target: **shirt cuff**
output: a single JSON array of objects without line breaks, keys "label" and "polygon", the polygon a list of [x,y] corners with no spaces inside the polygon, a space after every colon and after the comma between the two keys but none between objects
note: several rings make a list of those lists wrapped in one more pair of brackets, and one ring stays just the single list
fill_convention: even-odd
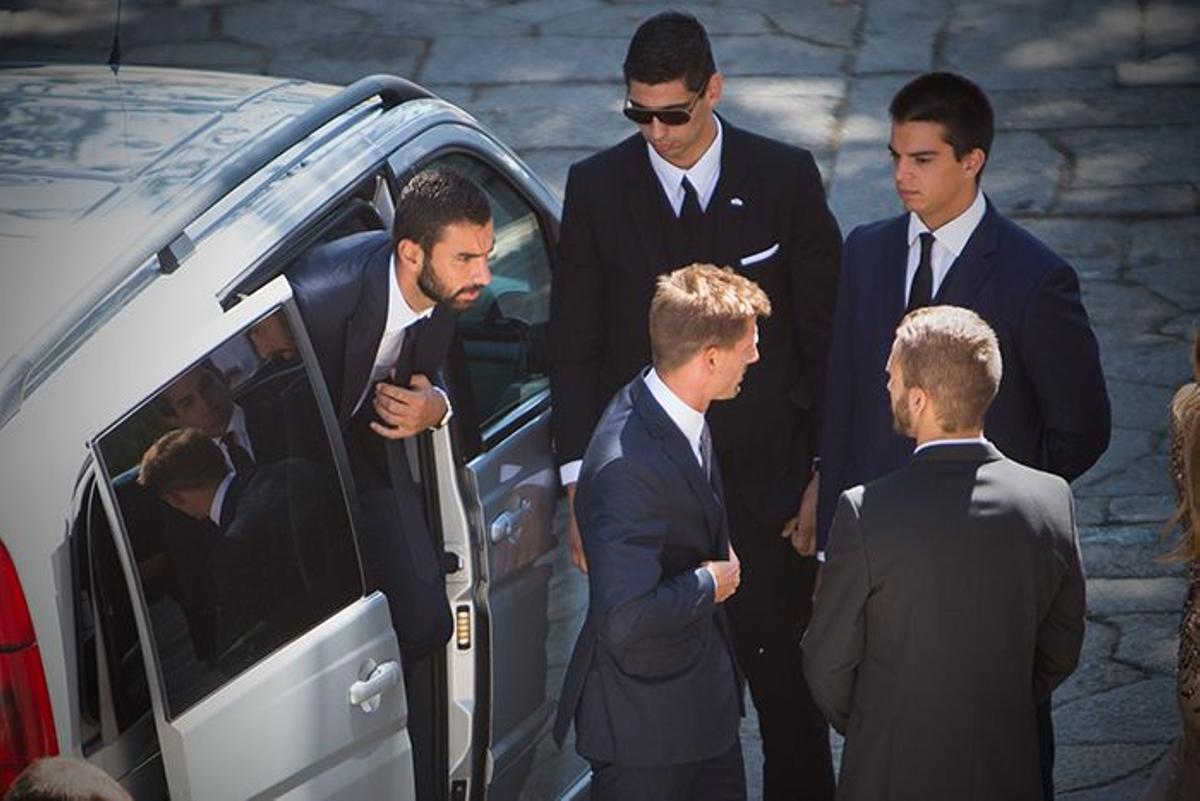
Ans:
[{"label": "shirt cuff", "polygon": [[581,468],[582,460],[575,460],[564,464],[560,468],[560,478],[561,482],[564,487],[570,484],[577,482]]},{"label": "shirt cuff", "polygon": [[824,550],[818,550],[816,553],[816,558],[818,562],[824,563],[826,560],[826,555]]},{"label": "shirt cuff", "polygon": [[708,597],[712,598],[715,603],[716,595],[716,580],[712,573],[707,567],[702,565],[694,571],[702,588],[707,590]]},{"label": "shirt cuff", "polygon": [[446,404],[446,412],[438,423],[432,426],[430,430],[435,430],[443,428],[449,421],[453,414],[453,408],[447,393],[440,387],[433,385],[432,389],[440,395],[444,400]]}]

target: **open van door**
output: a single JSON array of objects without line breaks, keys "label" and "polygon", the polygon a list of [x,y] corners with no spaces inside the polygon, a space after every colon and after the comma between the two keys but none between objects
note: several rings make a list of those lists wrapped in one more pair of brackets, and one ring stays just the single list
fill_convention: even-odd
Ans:
[{"label": "open van door", "polygon": [[[168,787],[173,799],[328,798],[413,799],[413,768],[400,657],[385,598],[378,592],[365,596],[353,526],[357,510],[343,447],[315,359],[285,279],[279,277],[237,305],[184,349],[140,367],[146,378],[144,400],[90,443],[103,475],[101,496],[114,528],[117,553],[130,590]],[[163,499],[146,468],[161,469],[169,441],[211,458],[216,451],[227,464],[207,513]],[[163,436],[201,413],[187,404],[205,404],[210,412],[231,406],[242,421],[241,441]],[[270,317],[297,345],[290,359],[266,361],[250,349],[246,331]],[[196,468],[194,484],[201,486],[203,470]]]}]

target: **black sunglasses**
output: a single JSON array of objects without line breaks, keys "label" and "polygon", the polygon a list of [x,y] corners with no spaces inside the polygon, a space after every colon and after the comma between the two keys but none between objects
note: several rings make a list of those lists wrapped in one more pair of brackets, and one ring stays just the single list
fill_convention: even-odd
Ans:
[{"label": "black sunglasses", "polygon": [[651,109],[633,105],[631,99],[627,96],[623,110],[624,115],[635,124],[642,125],[649,125],[656,116],[660,122],[668,126],[678,126],[685,125],[691,121],[693,111],[700,98],[704,93],[707,87],[707,83],[697,93],[690,103],[685,107]]}]

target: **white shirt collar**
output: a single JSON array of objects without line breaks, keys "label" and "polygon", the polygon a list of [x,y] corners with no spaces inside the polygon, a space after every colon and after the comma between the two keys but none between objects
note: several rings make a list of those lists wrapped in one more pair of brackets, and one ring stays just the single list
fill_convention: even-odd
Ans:
[{"label": "white shirt collar", "polygon": [[[957,217],[932,232],[937,243],[947,249],[955,259],[959,256],[986,212],[986,201],[982,192],[977,190],[975,198],[971,205]],[[909,215],[908,242],[911,249],[921,233],[931,231],[914,211]]]},{"label": "white shirt collar", "polygon": [[930,440],[916,447],[914,451],[914,455],[928,448],[953,445],[970,444],[990,444],[985,436],[981,435],[977,437],[959,438],[947,438]]},{"label": "white shirt collar", "polygon": [[226,428],[221,436],[211,438],[212,442],[220,448],[230,469],[234,469],[233,463],[224,440],[225,435],[231,433],[235,435],[235,441],[244,448],[251,459],[255,458],[247,428],[245,410],[235,402],[232,406],[232,412]]},{"label": "white shirt collar", "polygon": [[684,193],[681,185],[682,179],[686,176],[696,190],[699,203],[702,210],[706,210],[720,176],[723,130],[719,117],[713,113],[713,119],[716,126],[716,134],[713,141],[695,164],[686,170],[672,164],[657,153],[650,144],[646,143],[651,165],[676,215],[680,213],[684,197]]},{"label": "white shirt collar", "polygon": [[209,518],[215,525],[219,526],[223,509],[223,505],[230,486],[235,476],[234,472],[230,471],[225,474],[215,493],[210,507]]},{"label": "white shirt collar", "polygon": [[698,461],[703,464],[700,452],[700,439],[705,423],[704,415],[679,398],[662,380],[654,368],[649,368],[644,375],[644,381],[650,393],[685,436]]},{"label": "white shirt collar", "polygon": [[398,281],[395,260],[395,252],[393,248],[388,267],[389,279],[388,308],[384,331],[385,335],[397,333],[406,328],[418,319],[429,317],[432,313],[434,306],[430,307],[421,312],[414,311],[402,294]]}]

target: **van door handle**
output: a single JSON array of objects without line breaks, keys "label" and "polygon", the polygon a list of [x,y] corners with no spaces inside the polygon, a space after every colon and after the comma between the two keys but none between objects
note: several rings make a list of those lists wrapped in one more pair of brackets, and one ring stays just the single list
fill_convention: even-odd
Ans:
[{"label": "van door handle", "polygon": [[532,504],[528,498],[517,496],[512,507],[501,513],[492,523],[490,529],[490,537],[493,544],[498,544],[505,540],[516,543],[519,539],[523,531],[525,519],[531,510]]},{"label": "van door handle", "polygon": [[366,713],[371,713],[380,706],[382,693],[398,685],[400,680],[401,669],[397,661],[388,661],[376,666],[373,660],[368,660],[359,675],[367,674],[350,686],[349,693],[349,701],[351,705],[357,705]]}]

